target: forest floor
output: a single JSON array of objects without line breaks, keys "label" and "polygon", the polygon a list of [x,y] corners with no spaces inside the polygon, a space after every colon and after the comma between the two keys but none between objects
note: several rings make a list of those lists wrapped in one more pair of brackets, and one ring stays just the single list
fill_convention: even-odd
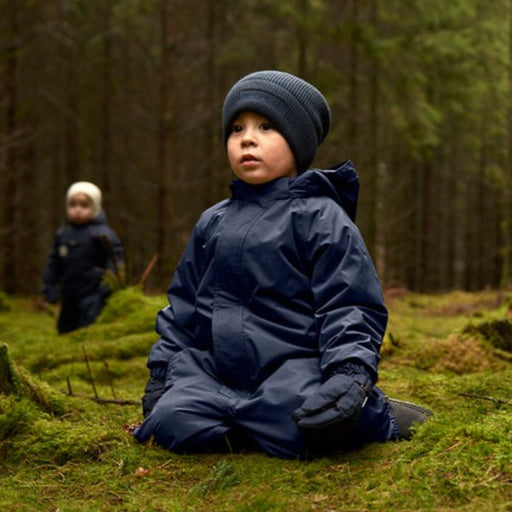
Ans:
[{"label": "forest floor", "polygon": [[153,330],[156,312],[167,303],[165,296],[147,296],[131,287],[115,293],[96,325],[57,337],[55,330],[55,309],[40,309],[32,299],[0,296],[0,507],[2,511],[161,511],[236,512],[281,511],[291,512],[404,511],[512,511],[512,327],[510,321],[511,295],[495,291],[422,295],[391,289],[386,295],[391,319],[383,346],[379,385],[390,396],[427,405],[436,415],[419,428],[411,441],[368,445],[354,452],[306,461],[279,460],[260,453],[189,455],[176,455],[151,444],[139,445],[125,428],[141,419],[140,397],[147,377],[146,356],[156,337]]}]

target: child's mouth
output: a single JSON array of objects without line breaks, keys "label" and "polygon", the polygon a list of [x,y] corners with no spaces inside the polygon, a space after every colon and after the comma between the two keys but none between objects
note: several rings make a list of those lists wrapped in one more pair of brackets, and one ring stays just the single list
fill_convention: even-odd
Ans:
[{"label": "child's mouth", "polygon": [[241,164],[245,166],[249,166],[254,165],[258,163],[258,159],[252,155],[243,155],[241,159]]}]

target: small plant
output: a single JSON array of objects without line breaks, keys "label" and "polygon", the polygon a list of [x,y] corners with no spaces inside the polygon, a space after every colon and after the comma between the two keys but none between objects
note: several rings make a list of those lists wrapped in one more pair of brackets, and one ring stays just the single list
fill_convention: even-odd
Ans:
[{"label": "small plant", "polygon": [[191,488],[191,494],[202,497],[219,490],[229,488],[238,485],[241,479],[232,462],[232,461],[225,459],[216,463],[212,468],[210,472],[210,476],[202,482]]}]

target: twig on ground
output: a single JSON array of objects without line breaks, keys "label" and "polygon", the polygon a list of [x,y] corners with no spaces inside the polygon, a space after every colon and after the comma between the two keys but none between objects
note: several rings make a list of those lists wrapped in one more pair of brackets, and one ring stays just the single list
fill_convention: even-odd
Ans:
[{"label": "twig on ground", "polygon": [[126,286],[125,282],[121,274],[118,263],[115,256],[114,251],[112,244],[110,240],[106,235],[102,235],[102,239],[107,249],[112,265],[114,271],[114,275],[115,275],[121,288],[125,288]]},{"label": "twig on ground", "polygon": [[112,392],[113,398],[117,400],[117,397],[114,389],[113,382],[113,377],[108,364],[105,360],[104,363],[106,370],[109,377],[109,384]]},{"label": "twig on ground", "polygon": [[127,399],[108,399],[100,398],[96,396],[94,397],[86,395],[73,393],[62,391],[62,393],[66,394],[73,397],[80,398],[85,398],[96,402],[100,404],[112,404],[124,406],[127,405],[140,405],[140,401],[131,400]]},{"label": "twig on ground", "polygon": [[159,256],[158,253],[155,253],[148,264],[143,273],[138,283],[141,288],[143,288],[148,277],[150,273],[157,261]]},{"label": "twig on ground", "polygon": [[497,405],[497,406],[506,405],[511,405],[511,402],[506,401],[486,396],[467,393],[458,393],[459,396],[463,396],[464,397],[477,399],[491,401]]},{"label": "twig on ground", "polygon": [[86,365],[88,374],[90,379],[94,394],[95,398],[98,399],[98,395],[96,389],[95,384],[90,367],[88,357],[84,346],[82,349],[84,354],[84,358]]}]

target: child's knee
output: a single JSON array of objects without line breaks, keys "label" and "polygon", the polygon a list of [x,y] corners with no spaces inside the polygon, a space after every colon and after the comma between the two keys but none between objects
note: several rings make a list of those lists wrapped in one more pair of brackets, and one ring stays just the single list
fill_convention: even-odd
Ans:
[{"label": "child's knee", "polygon": [[186,409],[175,404],[160,400],[147,420],[152,424],[151,430],[157,443],[162,446],[175,452],[192,452],[211,448],[220,444],[223,438],[230,428],[222,419],[215,419],[209,418],[200,410],[194,411],[193,404],[189,404]]}]

